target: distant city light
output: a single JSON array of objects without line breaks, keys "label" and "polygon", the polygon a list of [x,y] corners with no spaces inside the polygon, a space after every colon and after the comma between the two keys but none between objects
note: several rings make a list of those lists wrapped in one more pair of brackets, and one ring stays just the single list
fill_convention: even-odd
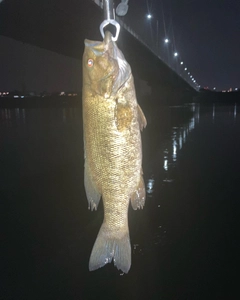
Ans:
[{"label": "distant city light", "polygon": [[175,51],[174,56],[177,57],[178,55],[177,51],[176,53]]},{"label": "distant city light", "polygon": [[239,88],[235,88],[235,91],[239,90],[237,89]]},{"label": "distant city light", "polygon": [[148,19],[151,19],[152,17],[151,13],[150,15],[149,13],[147,16]]},{"label": "distant city light", "polygon": [[216,90],[216,87],[214,87],[213,90]]},{"label": "distant city light", "polygon": [[165,43],[169,43],[169,39],[167,37],[164,41]]}]

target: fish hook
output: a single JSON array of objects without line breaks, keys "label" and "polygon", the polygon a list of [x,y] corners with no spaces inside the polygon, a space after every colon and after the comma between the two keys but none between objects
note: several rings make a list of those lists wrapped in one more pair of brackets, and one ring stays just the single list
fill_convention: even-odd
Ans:
[{"label": "fish hook", "polygon": [[103,38],[105,37],[104,31],[103,28],[110,24],[116,27],[116,32],[115,37],[112,38],[113,41],[117,41],[120,31],[120,27],[119,23],[115,20],[115,12],[113,6],[113,0],[103,0],[104,19],[104,20],[100,25],[100,31]]}]

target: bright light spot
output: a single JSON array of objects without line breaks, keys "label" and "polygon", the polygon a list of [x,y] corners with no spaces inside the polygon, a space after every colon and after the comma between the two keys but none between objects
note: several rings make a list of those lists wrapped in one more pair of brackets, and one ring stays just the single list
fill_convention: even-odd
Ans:
[{"label": "bright light spot", "polygon": [[175,144],[174,143],[173,150],[173,155],[176,156],[177,152],[177,148]]},{"label": "bright light spot", "polygon": [[182,65],[183,65],[183,62],[179,63]]},{"label": "bright light spot", "polygon": [[186,71],[187,69],[188,68],[183,69]]},{"label": "bright light spot", "polygon": [[148,19],[151,19],[152,17],[151,13],[150,15],[149,13],[147,16]]},{"label": "bright light spot", "polygon": [[182,147],[183,138],[182,140],[182,134],[180,134],[179,139],[179,147],[181,150]]},{"label": "bright light spot", "polygon": [[192,75],[190,75],[190,78],[192,78]]},{"label": "bright light spot", "polygon": [[164,168],[167,172],[168,168],[168,160],[166,159],[164,159]]},{"label": "bright light spot", "polygon": [[176,140],[173,140],[173,154],[172,158],[173,156],[173,161],[176,161],[177,157],[177,144]]},{"label": "bright light spot", "polygon": [[193,130],[195,127],[195,121],[194,117],[193,117],[190,122],[189,125],[189,131]]},{"label": "bright light spot", "polygon": [[213,90],[216,90],[216,87],[214,87]]},{"label": "bright light spot", "polygon": [[176,53],[175,51],[174,56],[177,57],[178,55],[177,51]]},{"label": "bright light spot", "polygon": [[188,75],[190,75],[190,72],[188,72]]},{"label": "bright light spot", "polygon": [[237,89],[239,88],[235,88],[235,91],[239,90]]},{"label": "bright light spot", "polygon": [[165,43],[169,43],[169,39],[167,37],[164,41]]},{"label": "bright light spot", "polygon": [[148,189],[152,190],[153,189],[154,181],[153,179],[149,179],[148,184],[147,185]]}]

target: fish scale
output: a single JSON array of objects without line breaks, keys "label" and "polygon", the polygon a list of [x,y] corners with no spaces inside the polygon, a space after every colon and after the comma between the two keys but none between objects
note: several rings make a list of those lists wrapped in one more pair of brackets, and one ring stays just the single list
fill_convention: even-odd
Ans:
[{"label": "fish scale", "polygon": [[103,266],[113,260],[116,267],[126,273],[130,270],[131,262],[131,250],[128,225],[128,209],[130,198],[134,209],[143,207],[145,200],[145,189],[142,174],[142,150],[140,129],[146,126],[146,120],[137,102],[135,94],[134,83],[129,64],[125,60],[123,55],[110,35],[107,31],[103,43],[85,40],[85,49],[83,57],[83,117],[85,160],[85,188],[90,208],[96,210],[101,196],[103,200],[104,212],[104,219],[93,248],[90,258],[89,269],[94,270]]}]

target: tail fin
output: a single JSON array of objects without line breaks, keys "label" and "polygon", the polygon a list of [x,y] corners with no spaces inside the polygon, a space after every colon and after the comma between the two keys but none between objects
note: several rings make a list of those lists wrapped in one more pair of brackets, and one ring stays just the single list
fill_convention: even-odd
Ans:
[{"label": "tail fin", "polygon": [[102,267],[106,264],[111,263],[112,258],[116,267],[121,270],[125,273],[128,273],[131,265],[131,249],[128,229],[125,234],[120,238],[116,235],[110,234],[109,230],[104,223],[101,227],[91,253],[89,264],[89,270],[92,271]]}]

